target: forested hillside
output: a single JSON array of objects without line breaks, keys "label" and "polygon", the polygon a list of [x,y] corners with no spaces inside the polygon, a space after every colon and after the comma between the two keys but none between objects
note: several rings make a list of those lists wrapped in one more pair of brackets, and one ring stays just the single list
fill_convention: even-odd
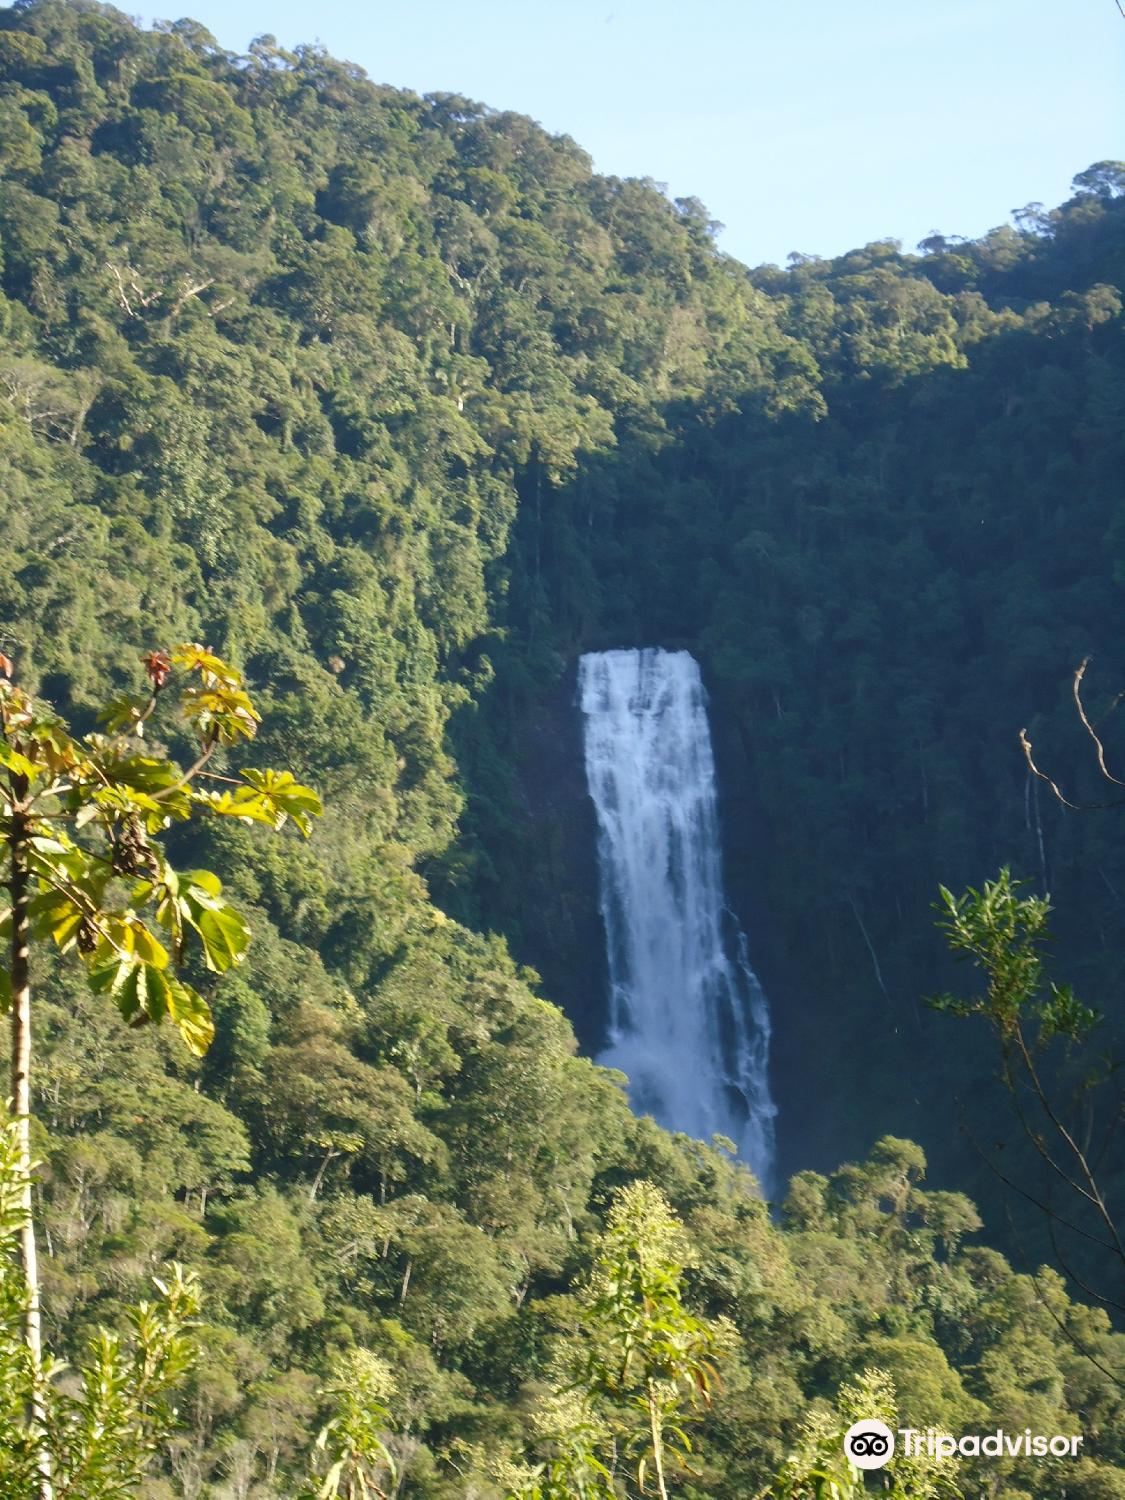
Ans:
[{"label": "forested hillside", "polygon": [[[1066,815],[1028,780],[1015,733],[1026,722],[1051,770],[1081,790],[1087,757],[1068,705],[1070,669],[1092,651],[1091,692],[1108,699],[1120,685],[1122,475],[1125,471],[1125,167],[1105,162],[1080,175],[1070,202],[969,243],[932,238],[915,255],[881,242],[837,260],[750,271],[718,252],[706,210],[644,182],[598,177],[575,142],[462,98],[397,92],[310,46],[289,54],[265,36],[234,57],[190,20],[148,30],[88,0],[21,0],[0,14],[0,645],[21,679],[84,729],[111,690],[135,684],[141,652],[182,640],[204,641],[243,666],[264,720],[251,754],[317,786],[326,807],[310,841],[258,841],[238,825],[177,838],[176,857],[216,869],[254,927],[253,963],[207,988],[218,1036],[200,1065],[165,1031],[129,1031],[62,969],[43,974],[37,1112],[48,1329],[63,1351],[118,1314],[171,1256],[202,1271],[202,1357],[152,1500],[287,1500],[322,1411],[318,1391],[335,1355],[358,1345],[388,1361],[400,1495],[500,1498],[502,1463],[523,1457],[614,1189],[647,1178],[664,1190],[693,1240],[692,1304],[736,1331],[682,1496],[748,1500],[796,1443],[803,1413],[870,1365],[889,1372],[911,1424],[1085,1433],[1085,1458],[1065,1470],[1066,1494],[1088,1500],[1125,1495],[1125,1414],[1113,1375],[1125,1353],[1104,1312],[1069,1303],[1060,1280],[963,1241],[980,1223],[965,1196],[920,1187],[926,1153],[941,1160],[943,1188],[960,1187],[954,1096],[992,1074],[992,1059],[920,1000],[945,982],[930,908],[938,886],[978,882],[1008,860],[1055,896],[1059,965],[1092,1003],[1109,1007],[1121,972],[1125,855],[1113,815]],[[808,1168],[772,1220],[744,1168],[629,1114],[619,1081],[579,1055],[564,1005],[590,1051],[598,1040],[598,940],[571,696],[576,655],[589,647],[658,643],[696,653],[712,691],[732,880],[775,1011],[785,1164]],[[987,1471],[997,1500],[1040,1494],[1044,1467],[1007,1458]],[[1003,1235],[999,1194],[988,1180],[985,1240]]]}]

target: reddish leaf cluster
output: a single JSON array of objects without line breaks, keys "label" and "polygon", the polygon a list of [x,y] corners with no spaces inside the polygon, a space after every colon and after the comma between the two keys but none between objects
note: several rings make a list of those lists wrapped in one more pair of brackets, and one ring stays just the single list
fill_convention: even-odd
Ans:
[{"label": "reddish leaf cluster", "polygon": [[145,670],[148,676],[157,690],[163,687],[171,673],[172,667],[171,658],[166,651],[154,650],[147,653],[142,659]]}]

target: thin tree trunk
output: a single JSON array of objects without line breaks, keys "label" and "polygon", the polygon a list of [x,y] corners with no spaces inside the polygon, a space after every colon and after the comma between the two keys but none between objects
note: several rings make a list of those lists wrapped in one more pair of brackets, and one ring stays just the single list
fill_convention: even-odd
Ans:
[{"label": "thin tree trunk", "polygon": [[39,1500],[53,1500],[51,1460],[46,1443],[38,1263],[32,1211],[30,1127],[31,1009],[28,916],[30,886],[25,847],[31,831],[27,814],[18,807],[29,790],[25,778],[12,776],[13,811],[10,825],[11,963],[11,1087],[10,1110],[16,1122],[23,1216],[19,1231],[19,1255],[25,1283],[24,1337],[31,1364],[32,1389],[28,1423],[38,1450]]},{"label": "thin tree trunk", "polygon": [[340,1153],[329,1147],[319,1166],[310,1188],[309,1197],[310,1204],[315,1202],[324,1178],[327,1169],[331,1161]]},{"label": "thin tree trunk", "polygon": [[891,998],[885,985],[878,957],[863,921],[854,897],[849,894],[849,902],[872,961],[876,979],[885,999],[890,1003]]},{"label": "thin tree trunk", "polygon": [[665,1482],[663,1460],[663,1440],[656,1395],[649,1381],[648,1403],[654,1464],[659,1494],[662,1500],[669,1500]]}]

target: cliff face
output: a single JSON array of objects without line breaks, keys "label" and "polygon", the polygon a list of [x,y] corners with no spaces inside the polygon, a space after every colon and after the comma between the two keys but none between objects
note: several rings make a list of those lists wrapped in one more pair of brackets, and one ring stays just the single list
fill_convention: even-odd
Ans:
[{"label": "cliff face", "polygon": [[605,939],[599,908],[596,822],[585,779],[581,721],[576,698],[577,665],[571,665],[546,696],[530,705],[516,729],[515,752],[521,833],[520,842],[529,854],[518,877],[513,870],[515,902],[511,930],[514,953],[541,973],[543,991],[566,1009],[584,1051],[592,1056],[604,1043],[606,982]]}]

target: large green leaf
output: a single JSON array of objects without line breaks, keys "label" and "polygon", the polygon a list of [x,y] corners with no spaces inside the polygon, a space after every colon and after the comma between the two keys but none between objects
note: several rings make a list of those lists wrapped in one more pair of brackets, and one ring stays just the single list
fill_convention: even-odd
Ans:
[{"label": "large green leaf", "polygon": [[157,918],[171,932],[178,949],[182,947],[184,926],[189,926],[196,932],[202,945],[205,965],[213,972],[224,972],[242,960],[250,941],[250,929],[242,917],[222,899],[222,882],[210,871],[198,870],[179,875],[169,869],[165,874],[164,895],[158,903]]},{"label": "large green leaf", "polygon": [[210,1008],[205,1000],[193,988],[169,976],[166,1003],[167,1015],[178,1030],[183,1041],[195,1056],[204,1056],[214,1039],[214,1024]]},{"label": "large green leaf", "polygon": [[170,933],[178,962],[183,956],[185,929],[189,928],[195,931],[201,942],[205,965],[213,972],[224,972],[242,960],[250,941],[250,929],[240,915],[222,899],[222,883],[213,873],[205,870],[194,870],[181,875],[166,867],[160,882],[141,881],[134,887],[131,894],[134,905],[140,906],[155,896],[157,921]]},{"label": "large green leaf", "polygon": [[214,972],[224,972],[241,961],[248,947],[251,935],[249,927],[238,913],[225,904],[198,906],[192,903],[189,891],[188,901],[192,904],[192,915],[189,919],[200,937],[206,966]]},{"label": "large green leaf", "polygon": [[241,738],[253,738],[260,718],[246,693],[242,689],[219,683],[209,687],[188,689],[183,695],[182,706],[185,717],[192,723],[205,743],[233,744]]},{"label": "large green leaf", "polygon": [[161,815],[161,821],[166,821],[168,817],[183,819],[190,815],[191,799],[183,780],[183,773],[179,767],[167,759],[135,754],[106,760],[100,766],[104,774],[114,783],[150,797]]},{"label": "large green leaf", "polygon": [[279,826],[276,811],[261,794],[249,787],[244,786],[234,790],[226,789],[221,791],[206,789],[195,789],[191,799],[199,806],[216,815],[234,817],[246,822],[261,822],[273,827]]},{"label": "large green leaf", "polygon": [[178,1029],[184,1042],[195,1055],[202,1056],[213,1041],[214,1029],[209,1007],[198,993],[171,974],[166,967],[135,956],[121,957],[115,954],[115,959],[95,965],[89,975],[91,987],[112,999],[124,1019],[133,1026],[169,1019]]},{"label": "large green leaf", "polygon": [[183,643],[170,653],[172,663],[188,672],[199,671],[205,685],[224,684],[233,687],[241,687],[243,680],[242,673],[206,648],[193,643]]},{"label": "large green leaf", "polygon": [[149,705],[149,695],[120,692],[113,695],[100,710],[97,716],[99,722],[106,725],[112,734],[126,729],[138,736],[143,733],[142,718]]},{"label": "large green leaf", "polygon": [[33,933],[37,936],[46,936],[51,938],[62,952],[68,951],[75,941],[84,918],[83,908],[69,897],[52,890],[33,899],[29,904],[29,915]]},{"label": "large green leaf", "polygon": [[26,777],[30,782],[40,775],[43,768],[21,753],[12,748],[6,741],[0,738],[0,766],[6,769],[15,775]]},{"label": "large green leaf", "polygon": [[257,791],[273,810],[275,827],[280,828],[289,817],[306,837],[310,831],[310,818],[322,814],[322,804],[319,795],[311,788],[301,784],[287,771],[244,769],[242,773],[244,780]]},{"label": "large green leaf", "polygon": [[122,912],[101,912],[96,919],[98,938],[90,962],[93,970],[139,962],[161,970],[168,968],[170,957],[167,950],[134,910],[128,909]]},{"label": "large green leaf", "polygon": [[111,950],[111,957],[90,967],[89,982],[95,993],[105,994],[113,1000],[124,1019],[132,1024],[142,1024],[149,1019],[159,1019],[165,1008],[163,996],[167,986],[167,978],[162,970],[132,955],[123,956]]}]

